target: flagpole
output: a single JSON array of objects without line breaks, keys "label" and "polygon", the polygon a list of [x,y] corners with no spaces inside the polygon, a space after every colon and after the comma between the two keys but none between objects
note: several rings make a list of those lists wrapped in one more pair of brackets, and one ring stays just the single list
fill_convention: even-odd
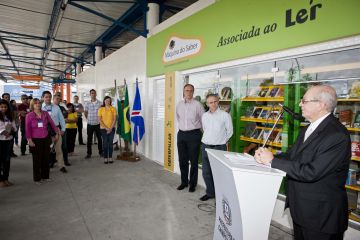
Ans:
[{"label": "flagpole", "polygon": [[[116,102],[116,106],[118,106],[119,97],[118,92],[116,79],[114,79],[115,90]],[[119,153],[118,157],[121,156],[122,152],[121,139],[119,132],[117,135],[118,135],[118,139],[120,151],[120,155]],[[117,127],[119,127],[119,124],[121,123],[118,122]],[[117,109],[117,110],[119,114],[119,109]],[[118,119],[116,120],[118,121]]]}]

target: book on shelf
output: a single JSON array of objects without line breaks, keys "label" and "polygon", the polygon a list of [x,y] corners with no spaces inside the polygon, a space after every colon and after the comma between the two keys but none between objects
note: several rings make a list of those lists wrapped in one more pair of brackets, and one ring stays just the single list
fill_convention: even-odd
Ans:
[{"label": "book on shelf", "polygon": [[250,137],[256,128],[257,124],[256,126],[256,123],[252,123],[252,122],[248,124],[247,124],[244,130],[244,132],[243,136],[248,137]]},{"label": "book on shelf", "polygon": [[284,95],[284,88],[279,88],[279,91],[278,89],[277,93],[275,97],[283,97]]},{"label": "book on shelf", "polygon": [[251,116],[253,118],[258,118],[261,112],[262,112],[262,108],[260,107],[255,107]]},{"label": "book on shelf", "polygon": [[279,132],[276,137],[274,141],[274,143],[281,143],[282,139],[282,134],[283,133]]},{"label": "book on shelf", "polygon": [[258,139],[258,138],[262,131],[262,129],[256,128],[255,128],[253,132],[250,136],[250,138],[257,139]]},{"label": "book on shelf", "polygon": [[347,177],[346,182],[345,184],[349,186],[354,185],[356,185],[356,179],[358,172],[358,171],[354,169],[350,169],[349,168]]},{"label": "book on shelf", "polygon": [[256,108],[257,107],[254,108],[253,106],[249,106],[247,107],[246,107],[244,115],[244,117],[250,118],[251,117],[253,113]]},{"label": "book on shelf", "polygon": [[270,135],[268,141],[270,142],[274,142],[276,138],[279,133],[279,131],[275,129],[274,130]]},{"label": "book on shelf", "polygon": [[352,156],[355,157],[360,157],[360,142],[352,142],[351,145]]},{"label": "book on shelf", "polygon": [[251,88],[251,90],[249,92],[248,97],[257,97],[259,94],[261,90],[261,88],[259,87],[253,87],[255,88]]},{"label": "book on shelf", "polygon": [[354,118],[353,127],[356,128],[360,128],[360,111],[357,111]]},{"label": "book on shelf", "polygon": [[278,87],[273,87],[269,92],[268,96],[271,97],[275,97],[279,89]]},{"label": "book on shelf", "polygon": [[267,87],[263,88],[262,87],[261,91],[260,91],[258,96],[261,97],[265,97],[269,90],[269,88]]},{"label": "book on shelf", "polygon": [[271,120],[276,120],[279,114],[279,111],[278,110],[274,110],[270,112],[268,119]]},{"label": "book on shelf", "polygon": [[[351,210],[350,213],[352,215],[357,218],[360,218],[360,208],[356,208],[358,209]],[[358,196],[360,195],[359,193]]]},{"label": "book on shelf", "polygon": [[267,119],[269,112],[269,110],[267,109],[263,109],[259,115],[258,118]]},{"label": "book on shelf", "polygon": [[360,98],[360,82],[358,81],[354,81],[351,87],[350,92],[350,97],[355,98]]},{"label": "book on shelf", "polygon": [[351,126],[352,120],[352,110],[350,109],[346,109],[348,110],[343,110],[339,111],[339,120],[344,126],[349,127]]},{"label": "book on shelf", "polygon": [[265,132],[267,131],[263,129],[259,129],[261,130],[257,138],[259,140],[264,140],[265,139],[264,135],[264,131]]}]

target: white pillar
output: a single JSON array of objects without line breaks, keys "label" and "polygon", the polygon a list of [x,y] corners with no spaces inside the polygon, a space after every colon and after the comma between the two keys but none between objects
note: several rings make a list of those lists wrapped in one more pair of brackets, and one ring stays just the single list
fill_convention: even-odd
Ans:
[{"label": "white pillar", "polygon": [[102,58],[102,46],[95,46],[95,64],[99,63]]},{"label": "white pillar", "polygon": [[81,63],[76,63],[76,76],[78,76],[81,72]]},{"label": "white pillar", "polygon": [[148,3],[148,7],[149,9],[147,13],[147,28],[149,32],[150,32],[153,27],[159,24],[159,13],[160,7],[158,3]]}]

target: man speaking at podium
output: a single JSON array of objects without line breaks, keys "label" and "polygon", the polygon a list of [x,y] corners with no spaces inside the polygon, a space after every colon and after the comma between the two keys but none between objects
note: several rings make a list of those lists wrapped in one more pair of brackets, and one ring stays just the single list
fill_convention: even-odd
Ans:
[{"label": "man speaking at podium", "polygon": [[289,207],[293,221],[295,239],[314,239],[318,240],[329,239],[343,239],[343,235],[348,225],[348,207],[347,196],[345,186],[351,155],[351,142],[349,134],[346,128],[334,117],[332,113],[337,104],[337,99],[336,92],[332,87],[325,85],[311,87],[306,93],[300,103],[303,116],[312,123],[308,126],[303,128],[295,144],[286,153],[274,157],[268,149],[260,148],[255,152],[255,158],[259,163],[270,164],[272,168],[276,168],[286,172],[288,180],[287,195],[285,208]]}]

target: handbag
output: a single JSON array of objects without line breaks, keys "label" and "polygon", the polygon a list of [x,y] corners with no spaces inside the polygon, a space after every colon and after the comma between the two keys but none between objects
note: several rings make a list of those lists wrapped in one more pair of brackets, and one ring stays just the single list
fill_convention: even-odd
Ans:
[{"label": "handbag", "polygon": [[48,136],[54,137],[56,134],[56,133],[53,129],[50,123],[51,118],[50,120],[48,117],[48,115],[46,115],[47,117],[47,122],[48,120],[47,124]]}]

